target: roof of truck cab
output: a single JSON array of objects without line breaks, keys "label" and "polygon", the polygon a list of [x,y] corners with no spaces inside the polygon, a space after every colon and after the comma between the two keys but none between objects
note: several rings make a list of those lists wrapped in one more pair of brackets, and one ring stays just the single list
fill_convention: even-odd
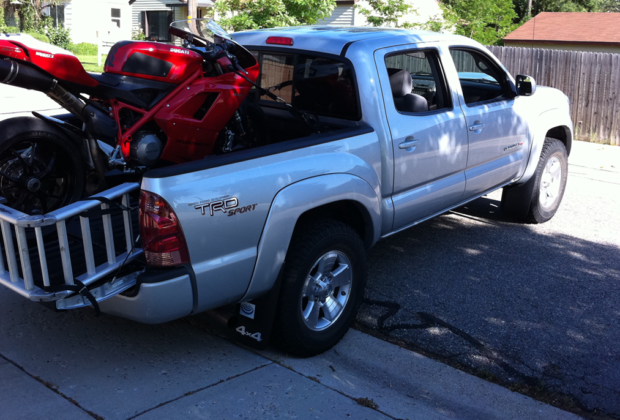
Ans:
[{"label": "roof of truck cab", "polygon": [[267,38],[272,36],[293,38],[293,49],[316,51],[339,55],[351,44],[361,42],[366,43],[382,39],[386,41],[385,47],[404,44],[438,41],[456,37],[451,35],[419,30],[411,30],[390,28],[322,26],[298,26],[292,27],[274,28],[240,32],[231,34],[234,39],[242,45],[251,46],[265,46],[291,48],[286,46],[270,44],[266,43]]}]

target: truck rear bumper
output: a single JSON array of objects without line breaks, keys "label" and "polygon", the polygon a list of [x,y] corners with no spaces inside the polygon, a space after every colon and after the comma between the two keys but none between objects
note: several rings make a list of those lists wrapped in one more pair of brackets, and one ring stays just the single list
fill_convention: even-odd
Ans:
[{"label": "truck rear bumper", "polygon": [[100,309],[104,313],[129,319],[142,323],[155,324],[171,321],[189,315],[193,308],[193,291],[191,278],[187,269],[183,268],[160,273],[154,276],[147,272],[143,273],[138,280],[137,291],[133,296],[117,295],[107,300],[100,302]]}]

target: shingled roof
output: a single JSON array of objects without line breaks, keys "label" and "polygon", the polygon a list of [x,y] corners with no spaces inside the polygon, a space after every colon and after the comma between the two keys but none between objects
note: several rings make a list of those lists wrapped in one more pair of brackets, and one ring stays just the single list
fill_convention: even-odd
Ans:
[{"label": "shingled roof", "polygon": [[542,12],[517,29],[506,36],[503,41],[520,42],[576,43],[587,44],[620,45],[620,13],[581,13],[559,12]]}]

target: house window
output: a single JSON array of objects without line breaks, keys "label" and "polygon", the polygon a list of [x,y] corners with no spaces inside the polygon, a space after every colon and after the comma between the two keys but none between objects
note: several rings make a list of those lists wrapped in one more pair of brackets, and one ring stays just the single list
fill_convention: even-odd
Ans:
[{"label": "house window", "polygon": [[54,27],[64,26],[65,20],[65,5],[51,5],[50,8],[50,17],[52,17],[54,23]]},{"label": "house window", "polygon": [[111,18],[112,23],[116,24],[116,25],[119,29],[121,26],[121,9],[112,8],[111,11]]},{"label": "house window", "polygon": [[169,27],[173,20],[173,11],[147,11],[143,12],[142,21],[142,28],[148,40],[162,42],[171,42],[171,37],[168,31]]}]

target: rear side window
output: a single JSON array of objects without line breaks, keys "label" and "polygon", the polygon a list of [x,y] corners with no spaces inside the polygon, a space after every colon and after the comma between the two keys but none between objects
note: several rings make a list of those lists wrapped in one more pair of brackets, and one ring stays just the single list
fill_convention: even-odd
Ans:
[{"label": "rear side window", "polygon": [[386,57],[385,61],[395,106],[400,113],[419,113],[436,111],[452,107],[443,71],[441,67],[437,52],[433,50],[418,50],[394,54]]},{"label": "rear side window", "polygon": [[[273,52],[253,52],[258,58],[261,67],[260,86],[266,89],[302,110],[311,112],[321,116],[353,120],[359,120],[360,116],[358,99],[352,70],[347,63],[330,57],[321,57],[313,55],[277,53]],[[267,96],[262,95],[261,100],[274,102]]]}]

